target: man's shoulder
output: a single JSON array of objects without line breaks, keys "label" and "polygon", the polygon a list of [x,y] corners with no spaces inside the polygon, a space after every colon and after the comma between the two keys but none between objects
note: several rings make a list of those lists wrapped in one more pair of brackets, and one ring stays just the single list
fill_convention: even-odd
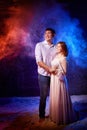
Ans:
[{"label": "man's shoulder", "polygon": [[44,44],[44,41],[40,41],[42,42],[37,42],[37,44]]},{"label": "man's shoulder", "polygon": [[40,41],[42,42],[39,42],[35,45],[38,46],[43,46],[44,45],[44,41]]}]

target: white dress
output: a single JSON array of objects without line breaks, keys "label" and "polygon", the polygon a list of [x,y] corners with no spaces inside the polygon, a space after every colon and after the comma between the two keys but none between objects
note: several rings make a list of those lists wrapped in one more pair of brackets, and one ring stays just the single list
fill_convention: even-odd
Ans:
[{"label": "white dress", "polygon": [[57,59],[59,58],[54,58],[54,59],[51,64],[53,66],[57,66],[58,68],[58,73],[55,75],[52,74],[51,77],[50,91],[50,95],[49,98],[50,96],[49,100],[50,98],[49,102],[50,100],[49,111],[50,112],[49,115],[50,119],[54,122],[58,124],[65,124],[73,122],[75,118],[74,112],[73,110],[71,101],[68,91],[67,81],[66,76],[64,76],[62,82],[59,78],[59,74],[62,73],[63,73],[63,71],[60,65],[60,61],[65,59],[66,61],[66,57],[64,57],[60,60]]}]

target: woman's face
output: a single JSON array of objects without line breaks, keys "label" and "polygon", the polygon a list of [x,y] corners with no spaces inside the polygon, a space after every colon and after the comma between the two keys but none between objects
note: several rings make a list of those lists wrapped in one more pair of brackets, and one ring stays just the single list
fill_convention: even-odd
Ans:
[{"label": "woman's face", "polygon": [[56,47],[56,51],[57,53],[61,53],[63,51],[62,48],[61,44],[57,44]]}]

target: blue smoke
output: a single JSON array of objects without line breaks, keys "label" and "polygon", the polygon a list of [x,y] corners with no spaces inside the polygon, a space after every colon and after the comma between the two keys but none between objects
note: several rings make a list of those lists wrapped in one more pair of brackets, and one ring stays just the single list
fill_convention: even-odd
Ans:
[{"label": "blue smoke", "polygon": [[43,40],[43,34],[46,27],[50,27],[54,28],[56,32],[56,37],[55,35],[54,41],[55,45],[58,41],[65,41],[69,49],[69,57],[73,57],[72,58],[78,67],[79,66],[83,68],[86,68],[87,66],[87,47],[86,45],[87,43],[83,36],[83,31],[81,27],[80,26],[80,21],[77,19],[71,18],[69,14],[69,12],[65,11],[62,6],[61,6],[57,3],[55,3],[49,6],[48,4],[44,3],[45,4],[40,5],[35,13],[35,16],[32,23],[31,27],[31,31],[34,35],[30,37],[36,46],[36,42]]}]

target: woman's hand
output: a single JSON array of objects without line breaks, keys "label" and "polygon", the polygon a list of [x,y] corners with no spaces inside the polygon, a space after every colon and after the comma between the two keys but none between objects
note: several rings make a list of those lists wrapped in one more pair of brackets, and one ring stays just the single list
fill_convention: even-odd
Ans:
[{"label": "woman's hand", "polygon": [[55,67],[51,67],[49,70],[52,75],[53,73],[55,76],[58,72],[57,68]]}]

